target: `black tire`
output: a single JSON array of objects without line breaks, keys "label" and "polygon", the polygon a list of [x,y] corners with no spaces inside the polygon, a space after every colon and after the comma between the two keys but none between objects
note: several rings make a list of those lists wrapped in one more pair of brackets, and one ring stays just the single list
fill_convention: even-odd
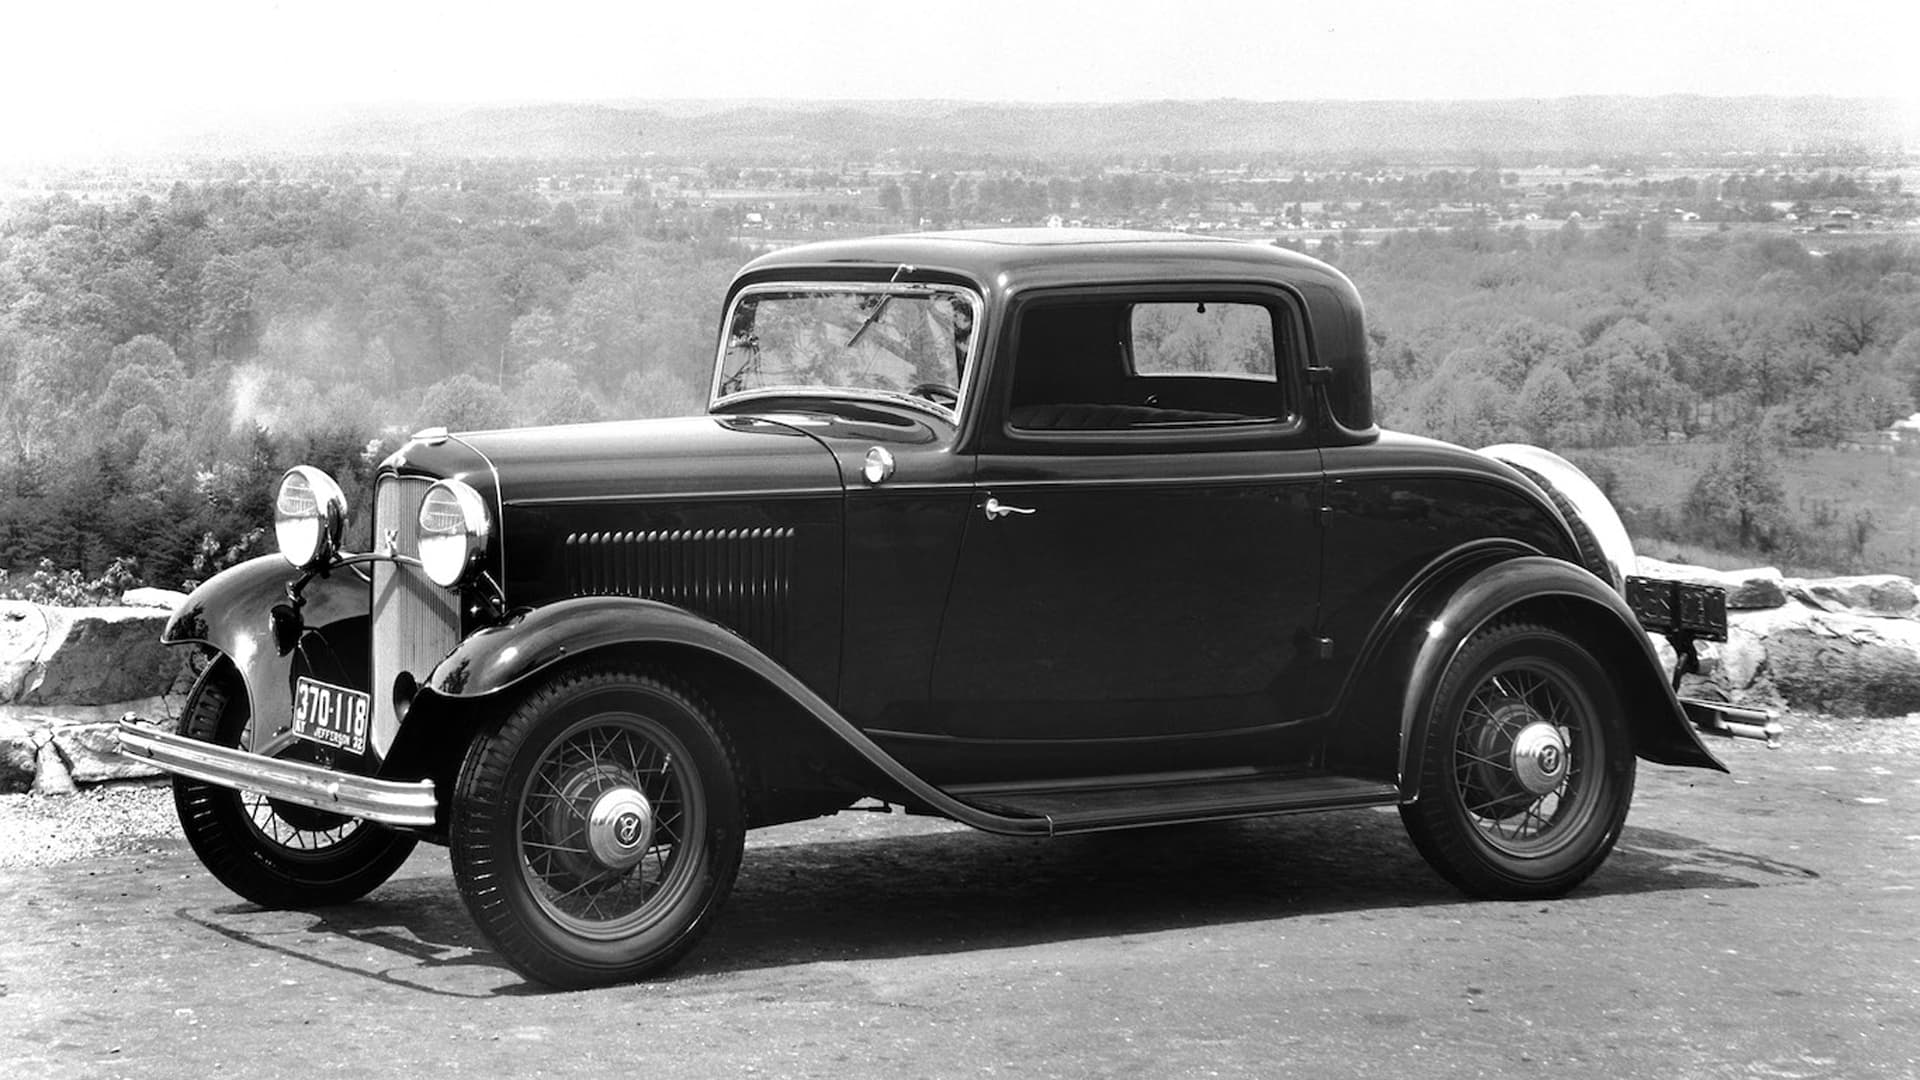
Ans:
[{"label": "black tire", "polygon": [[690,950],[710,925],[731,889],[743,852],[745,814],[736,758],[724,732],[690,690],[645,672],[621,667],[588,667],[561,673],[531,692],[492,730],[475,739],[462,763],[452,808],[451,861],[458,887],[481,933],[506,960],[530,979],[564,989],[635,980],[664,970]]},{"label": "black tire", "polygon": [[1634,787],[1635,761],[1615,691],[1603,668],[1575,639],[1556,629],[1522,621],[1501,621],[1480,630],[1464,646],[1440,681],[1430,715],[1421,761],[1419,799],[1400,808],[1404,823],[1418,850],[1437,871],[1470,896],[1527,900],[1561,895],[1578,885],[1603,863],[1621,834]]},{"label": "black tire", "polygon": [[1535,482],[1546,494],[1568,523],[1575,542],[1581,565],[1603,581],[1618,587],[1614,571],[1594,533],[1577,511],[1573,503],[1545,476],[1529,468],[1508,462],[1513,467]]},{"label": "black tire", "polygon": [[[305,908],[343,904],[359,899],[391,877],[413,851],[415,839],[374,823],[288,803],[176,775],[172,782],[176,811],[189,844],[209,871],[234,893],[266,908]],[[202,673],[189,696],[176,730],[183,736],[228,747],[244,746],[251,726],[250,705],[238,672],[226,658],[219,658]]]}]

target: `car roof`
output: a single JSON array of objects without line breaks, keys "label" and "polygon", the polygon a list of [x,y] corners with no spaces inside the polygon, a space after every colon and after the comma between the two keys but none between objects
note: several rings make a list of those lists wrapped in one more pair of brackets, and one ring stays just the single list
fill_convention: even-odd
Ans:
[{"label": "car roof", "polygon": [[854,264],[952,272],[1001,287],[1102,281],[1260,278],[1286,280],[1310,279],[1345,282],[1344,276],[1324,263],[1293,251],[1258,242],[1175,233],[1074,228],[1001,228],[887,235],[818,242],[772,251],[753,260],[741,271],[741,277],[756,277],[769,270]]}]

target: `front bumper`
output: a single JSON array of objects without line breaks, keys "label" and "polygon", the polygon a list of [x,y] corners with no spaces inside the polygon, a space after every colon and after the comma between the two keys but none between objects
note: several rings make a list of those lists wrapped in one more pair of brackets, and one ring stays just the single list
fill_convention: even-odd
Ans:
[{"label": "front bumper", "polygon": [[122,753],[146,760],[165,771],[225,787],[254,792],[273,799],[392,826],[426,828],[435,825],[437,801],[432,780],[391,781],[338,772],[303,763],[266,757],[124,722],[117,729]]}]

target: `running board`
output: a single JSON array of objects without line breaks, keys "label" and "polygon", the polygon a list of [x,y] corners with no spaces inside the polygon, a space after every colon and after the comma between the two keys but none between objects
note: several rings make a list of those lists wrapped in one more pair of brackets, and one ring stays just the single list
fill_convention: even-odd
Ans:
[{"label": "running board", "polygon": [[1399,789],[1391,783],[1323,773],[1232,770],[1221,772],[1157,774],[1021,784],[954,786],[945,790],[956,799],[997,814],[1046,818],[1052,835],[1159,825],[1232,819],[1318,810],[1393,805],[1400,801]]}]

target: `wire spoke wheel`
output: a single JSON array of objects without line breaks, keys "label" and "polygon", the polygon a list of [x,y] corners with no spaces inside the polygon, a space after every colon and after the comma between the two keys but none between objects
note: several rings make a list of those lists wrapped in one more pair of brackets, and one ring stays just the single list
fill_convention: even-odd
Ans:
[{"label": "wire spoke wheel", "polygon": [[[237,793],[244,818],[262,843],[275,845],[293,857],[309,854],[322,854],[355,834],[364,823],[358,819],[281,801],[254,792],[242,790]],[[236,745],[242,747],[250,746],[253,726],[250,716],[243,726]]]},{"label": "wire spoke wheel", "polygon": [[1567,839],[1594,810],[1596,794],[1583,765],[1598,752],[1594,706],[1576,680],[1558,666],[1532,659],[1514,662],[1489,675],[1471,692],[1454,741],[1453,790],[1468,818],[1487,843],[1519,858],[1541,854]]},{"label": "wire spoke wheel", "polygon": [[1400,811],[1411,837],[1431,865],[1462,890],[1476,896],[1530,898],[1560,895],[1584,880],[1605,860],[1623,828],[1634,779],[1634,757],[1621,716],[1619,696],[1605,669],[1581,641],[1556,628],[1516,620],[1495,623],[1474,634],[1462,647],[1435,689],[1420,760],[1420,797]]},{"label": "wire spoke wheel", "polygon": [[[675,765],[690,757],[677,738],[656,722],[643,717],[612,714],[588,718],[556,739],[542,755],[522,796],[518,817],[519,865],[531,896],[556,923],[583,937],[608,940],[626,936],[669,911],[690,886],[704,840],[704,801],[698,772]],[[626,846],[594,835],[594,810],[616,804],[623,805],[637,838]]]},{"label": "wire spoke wheel", "polygon": [[[276,908],[327,906],[354,901],[384,882],[402,865],[415,846],[415,839],[380,825],[243,791],[178,776],[173,779],[174,800],[185,837],[203,864],[232,891],[262,906]],[[250,746],[253,723],[247,693],[237,670],[224,657],[208,667],[194,687],[180,718],[179,732],[188,737],[239,749]]]},{"label": "wire spoke wheel", "polygon": [[745,813],[735,756],[725,731],[690,689],[639,669],[591,666],[562,671],[538,686],[468,748],[455,788],[449,842],[456,882],[477,926],[506,961],[531,979],[561,987],[597,986],[639,978],[670,966],[702,936],[732,885],[743,850]]}]

